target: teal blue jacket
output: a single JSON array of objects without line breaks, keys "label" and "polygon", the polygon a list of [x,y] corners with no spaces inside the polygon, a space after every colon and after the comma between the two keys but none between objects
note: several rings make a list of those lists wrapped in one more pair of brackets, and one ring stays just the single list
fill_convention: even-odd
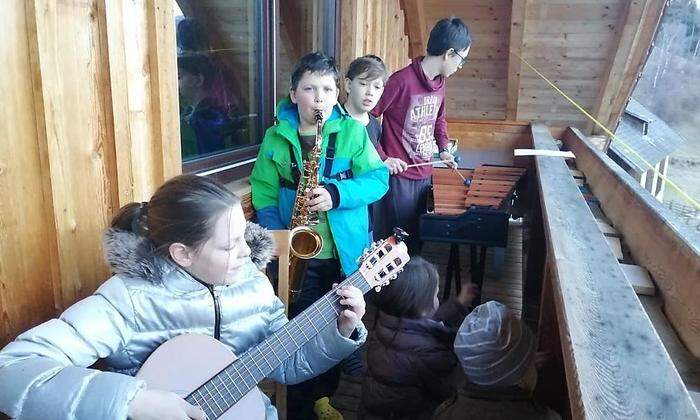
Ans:
[{"label": "teal blue jacket", "polygon": [[[322,156],[319,171],[319,183],[327,185],[336,197],[333,208],[327,212],[328,221],[343,272],[348,275],[358,269],[357,259],[371,243],[367,205],[380,199],[388,189],[388,171],[368,137],[365,127],[345,113],[340,106],[335,106],[331,116],[323,126]],[[297,107],[288,98],[279,103],[277,110],[277,123],[266,131],[250,180],[252,191],[252,201],[260,224],[270,229],[284,229],[289,228],[297,189],[293,187],[292,162],[302,162],[302,152],[298,135],[299,119]],[[324,176],[328,142],[330,133],[336,133],[335,153],[329,177]],[[337,174],[351,172],[351,177],[339,180]],[[290,149],[295,157],[294,161],[290,155]]]}]

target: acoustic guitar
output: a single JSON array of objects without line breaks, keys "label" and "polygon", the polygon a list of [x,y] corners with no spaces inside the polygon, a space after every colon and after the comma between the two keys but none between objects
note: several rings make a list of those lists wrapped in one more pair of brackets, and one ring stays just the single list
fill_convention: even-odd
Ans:
[{"label": "acoustic guitar", "polygon": [[[336,321],[343,308],[339,303],[340,297],[332,290],[265,340],[238,357],[225,345],[211,337],[202,335],[186,334],[172,338],[157,348],[144,363],[136,377],[145,381],[149,389],[159,389],[174,392],[190,403],[201,407],[209,419],[265,419],[265,407],[261,392],[256,385],[329,324]],[[359,258],[360,268],[337,286],[353,285],[365,293],[373,288],[379,289],[397,276],[409,259],[406,246],[402,239],[407,234],[395,228],[395,234],[384,240],[376,242]]]}]

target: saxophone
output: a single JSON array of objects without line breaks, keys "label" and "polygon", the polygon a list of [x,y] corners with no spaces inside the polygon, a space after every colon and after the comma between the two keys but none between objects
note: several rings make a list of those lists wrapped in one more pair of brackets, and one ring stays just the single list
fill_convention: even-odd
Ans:
[{"label": "saxophone", "polygon": [[322,144],[322,134],[323,116],[321,111],[316,111],[314,115],[316,122],[316,132],[314,145],[303,165],[297,189],[290,227],[290,250],[293,256],[300,259],[310,259],[318,255],[323,247],[323,238],[311,227],[319,223],[318,213],[309,210],[308,201],[310,192],[318,186],[318,172],[320,164]]},{"label": "saxophone", "polygon": [[323,247],[323,239],[312,227],[319,223],[318,213],[310,211],[308,205],[309,193],[318,186],[318,172],[320,164],[322,144],[322,134],[323,116],[321,112],[317,110],[314,115],[316,123],[316,133],[314,145],[303,165],[297,189],[290,226],[290,251],[289,288],[291,301],[295,301],[299,295],[302,288],[307,266],[306,260],[313,258],[318,255]]}]

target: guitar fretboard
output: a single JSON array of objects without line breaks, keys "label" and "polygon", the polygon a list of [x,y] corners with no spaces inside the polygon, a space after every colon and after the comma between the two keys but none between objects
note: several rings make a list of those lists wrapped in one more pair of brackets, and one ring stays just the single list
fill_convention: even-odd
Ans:
[{"label": "guitar fretboard", "polygon": [[[185,398],[189,403],[200,406],[210,419],[218,418],[236,403],[260,382],[305,344],[316,336],[329,324],[336,321],[342,308],[339,302],[340,297],[332,290],[258,345],[250,349],[216,375]],[[345,285],[352,285],[361,290],[364,295],[371,288],[358,271],[339,284],[339,288]]]}]

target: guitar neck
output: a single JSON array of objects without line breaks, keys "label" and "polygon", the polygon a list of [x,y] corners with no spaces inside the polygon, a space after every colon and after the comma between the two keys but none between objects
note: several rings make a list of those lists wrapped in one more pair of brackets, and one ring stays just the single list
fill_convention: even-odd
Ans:
[{"label": "guitar neck", "polygon": [[[209,407],[221,410],[217,417],[230,408],[273,371],[298,350],[322,331],[328,324],[335,322],[343,309],[339,302],[340,297],[332,290],[258,345],[250,349],[212,378],[189,395],[186,400],[192,404],[203,406],[201,402],[206,401]],[[370,290],[370,286],[360,273],[356,272],[340,283],[339,287],[350,284],[361,290],[363,294]]]}]

